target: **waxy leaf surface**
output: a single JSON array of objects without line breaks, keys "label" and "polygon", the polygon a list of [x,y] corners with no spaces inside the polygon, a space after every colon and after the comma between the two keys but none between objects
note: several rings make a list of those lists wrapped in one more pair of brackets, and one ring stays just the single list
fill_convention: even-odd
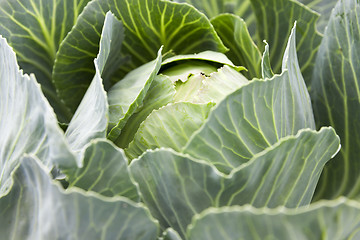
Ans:
[{"label": "waxy leaf surface", "polygon": [[252,158],[255,154],[260,152],[274,144],[282,138],[291,135],[296,135],[298,131],[304,128],[316,129],[309,95],[308,93],[297,62],[295,43],[295,27],[294,27],[285,52],[283,60],[283,73],[268,80],[252,80],[249,84],[242,87],[228,96],[216,106],[205,123],[197,133],[195,133],[184,148],[184,152],[190,154],[196,158],[208,161],[216,165],[221,171],[228,172]]},{"label": "waxy leaf surface", "polygon": [[10,192],[0,199],[0,222],[1,238],[6,239],[22,239],[26,240],[39,239],[107,239],[111,240],[116,239],[155,239],[158,234],[158,224],[151,217],[147,209],[142,206],[131,201],[126,198],[105,198],[93,193],[91,194],[76,188],[72,188],[64,191],[59,184],[54,183],[40,162],[35,158],[28,156],[21,159],[21,163],[12,174],[13,184]]},{"label": "waxy leaf surface", "polygon": [[26,74],[34,73],[38,82],[41,84],[42,90],[57,114],[60,122],[67,122],[71,119],[71,114],[64,104],[58,97],[52,81],[52,71],[56,54],[60,44],[75,23],[79,15],[89,0],[55,0],[51,1],[35,0],[18,0],[14,1],[0,0],[0,35],[4,36],[17,54],[19,64]]},{"label": "waxy leaf surface", "polygon": [[259,43],[266,40],[270,46],[270,58],[273,69],[275,73],[280,73],[281,61],[279,57],[284,53],[286,46],[285,42],[295,21],[297,22],[296,35],[296,47],[298,54],[300,68],[306,82],[309,83],[311,80],[312,73],[315,63],[316,52],[320,44],[321,38],[320,34],[316,30],[316,26],[315,25],[319,15],[309,8],[295,0],[251,0],[255,15],[257,20],[258,42]]},{"label": "waxy leaf surface", "polygon": [[0,37],[0,130],[1,134],[0,141],[0,196],[6,191],[9,185],[9,178],[12,171],[19,163],[20,158],[26,153],[36,155],[50,171],[53,167],[58,166],[64,168],[76,167],[77,165],[74,155],[70,151],[62,131],[59,126],[54,112],[42,92],[38,83],[33,75],[24,74],[17,64],[15,53],[12,50],[5,39]]},{"label": "waxy leaf surface", "polygon": [[317,198],[334,198],[343,195],[353,198],[360,198],[360,121],[360,67],[360,32],[359,28],[360,24],[359,16],[360,12],[360,2],[353,0],[340,0],[333,11],[317,56],[316,63],[316,69],[314,73],[311,87],[312,98],[314,102],[314,111],[318,126],[330,125],[334,127],[341,139],[342,148],[335,161],[328,165],[325,169],[318,189]]},{"label": "waxy leaf surface", "polygon": [[170,51],[176,54],[198,53],[207,50],[211,50],[223,52],[227,50],[216,33],[209,20],[191,5],[159,0],[96,0],[87,5],[74,27],[62,44],[56,57],[56,63],[54,68],[53,77],[55,84],[60,96],[74,112],[89,84],[94,73],[92,62],[98,52],[101,29],[104,22],[106,12],[110,11],[123,23],[125,36],[122,44],[121,57],[128,57],[128,60],[119,66],[119,70],[114,75],[118,81],[128,72],[156,58],[158,49],[163,45],[165,54]]},{"label": "waxy leaf surface", "polygon": [[245,21],[238,16],[230,14],[222,14],[210,20],[219,35],[224,44],[230,49],[226,54],[233,63],[237,65],[244,66],[249,72],[242,73],[250,79],[257,77],[257,78],[261,78],[260,64],[261,60],[261,56],[260,52],[258,48],[253,41],[248,31]]},{"label": "waxy leaf surface", "polygon": [[295,210],[280,208],[275,210],[263,209],[256,209],[250,206],[238,207],[226,207],[218,209],[209,209],[196,216],[187,232],[187,239],[191,240],[244,239],[319,239],[327,240],[342,239],[359,239],[360,235],[359,229],[360,227],[360,206],[358,202],[347,200],[349,199],[341,198],[337,200],[320,202],[310,207],[302,208]]},{"label": "waxy leaf surface", "polygon": [[136,187],[130,178],[128,168],[128,161],[123,151],[110,142],[111,141],[97,139],[90,142],[86,147],[83,158],[82,167],[70,169],[63,171],[67,176],[66,180],[69,182],[69,186],[71,187],[75,186],[83,189],[87,191],[93,191],[105,196],[121,196],[126,197],[134,201],[139,201],[139,196]]},{"label": "waxy leaf surface", "polygon": [[287,137],[261,153],[256,155],[247,163],[235,169],[228,175],[222,174],[215,168],[204,161],[194,159],[187,155],[177,153],[172,150],[162,149],[147,152],[130,164],[130,171],[134,179],[138,184],[143,199],[153,215],[158,219],[163,228],[173,227],[181,236],[185,236],[186,228],[194,215],[210,207],[251,204],[256,207],[271,207],[284,206],[293,208],[309,204],[324,165],[337,151],[339,147],[339,139],[332,128],[325,128],[318,132],[311,130],[302,130],[297,136]]}]

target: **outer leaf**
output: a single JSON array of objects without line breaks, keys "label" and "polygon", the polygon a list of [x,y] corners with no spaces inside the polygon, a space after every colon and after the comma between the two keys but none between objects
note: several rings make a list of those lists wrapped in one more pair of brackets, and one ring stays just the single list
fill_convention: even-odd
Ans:
[{"label": "outer leaf", "polygon": [[316,70],[314,73],[312,85],[312,92],[315,114],[318,126],[327,125],[331,125],[335,128],[342,140],[342,149],[334,162],[326,167],[318,191],[318,198],[334,198],[338,196],[343,195],[353,198],[360,198],[360,164],[359,160],[360,154],[360,126],[359,122],[360,116],[360,70],[359,66],[360,56],[360,44],[358,40],[360,36],[359,26],[360,22],[359,18],[360,8],[359,2],[354,0],[340,0],[336,6],[332,14],[316,59]]},{"label": "outer leaf", "polygon": [[38,160],[31,157],[24,157],[21,164],[16,170],[13,175],[13,184],[10,192],[5,196],[0,199],[0,228],[3,239],[110,239],[155,239],[158,233],[158,225],[150,216],[147,210],[141,205],[132,202],[125,198],[102,198],[98,195],[92,194],[88,194],[78,189],[71,189],[66,192],[57,184],[52,183],[50,178],[46,173],[44,167],[40,165]]},{"label": "outer leaf", "polygon": [[246,22],[239,17],[235,15],[229,14],[222,14],[212,19],[211,22],[217,32],[224,43],[230,50],[226,54],[233,63],[237,65],[244,66],[249,72],[243,74],[250,79],[256,77],[261,77],[261,68],[260,70],[261,55],[259,50],[253,41],[247,29]]},{"label": "outer leaf", "polygon": [[342,239],[360,239],[360,234],[359,230],[360,224],[360,206],[358,202],[351,201],[343,198],[333,201],[324,201],[311,206],[310,208],[305,207],[297,210],[292,210],[280,208],[272,210],[264,209],[256,209],[251,206],[237,207],[226,207],[219,209],[209,209],[198,215],[194,219],[187,232],[187,239],[201,240],[236,239],[319,239],[327,240]]},{"label": "outer leaf", "polygon": [[134,137],[134,139],[126,150],[126,153],[131,159],[139,156],[148,149],[153,149],[163,147],[172,148],[177,151],[181,151],[181,148],[186,144],[190,137],[203,123],[208,116],[210,110],[214,105],[213,103],[205,104],[194,104],[187,102],[182,102],[180,103],[171,104],[152,112],[140,126]]},{"label": "outer leaf", "polygon": [[100,35],[100,31],[106,12],[110,10],[122,21],[125,27],[125,38],[122,47],[121,56],[130,56],[131,58],[127,64],[121,66],[121,70],[116,74],[118,80],[131,70],[152,60],[156,57],[156,53],[160,46],[164,45],[164,52],[173,51],[177,54],[184,54],[200,52],[205,50],[226,51],[226,49],[217,35],[209,21],[205,16],[189,5],[157,0],[94,0],[84,10],[76,25],[64,41],[60,48],[54,70],[53,77],[57,88],[61,97],[67,104],[74,111],[89,84],[90,80],[94,73],[92,64],[92,60],[98,51],[98,46]]},{"label": "outer leaf", "polygon": [[[109,12],[107,12],[100,43],[100,48],[98,56],[94,61],[96,72],[94,77],[86,93],[72,119],[67,129],[66,134],[67,139],[72,149],[79,154],[79,159],[82,159],[82,154],[85,147],[92,139],[99,138],[105,138],[107,133],[108,115],[109,107],[106,93],[103,86],[103,81],[101,75],[108,75],[112,70],[114,64],[118,64],[121,59],[119,60],[116,54],[118,54],[121,48],[122,26],[120,22]],[[109,85],[109,79],[107,79]]]},{"label": "outer leaf", "polygon": [[209,18],[213,18],[223,13],[231,13],[241,17],[245,20],[251,31],[253,34],[255,31],[255,17],[251,8],[251,0],[212,0],[208,1],[204,0],[172,0],[178,2],[186,2],[194,6],[198,9],[206,14]]},{"label": "outer leaf", "polygon": [[[172,3],[168,1],[150,0],[122,0],[117,4],[121,5],[134,6],[131,8],[120,8],[119,15],[127,29],[129,30],[129,34],[126,39],[128,44],[131,44],[131,49],[127,49],[127,54],[131,53],[133,48],[146,59],[132,59],[137,66],[146,62],[152,59],[156,56],[156,50],[162,45],[164,45],[164,52],[172,50],[177,54],[186,54],[199,52],[207,50],[214,50],[222,52],[227,50],[217,35],[209,21],[193,7],[187,4],[182,4]],[[138,28],[143,24],[148,24],[151,28]]]},{"label": "outer leaf", "polygon": [[0,130],[1,134],[0,141],[0,196],[7,191],[9,182],[8,180],[11,172],[19,162],[19,160],[24,153],[36,155],[50,171],[54,166],[60,166],[65,168],[72,167],[76,167],[75,158],[69,150],[61,130],[58,125],[55,114],[41,91],[40,87],[33,75],[24,75],[17,65],[15,54],[9,46],[4,38],[0,38]]},{"label": "outer leaf", "polygon": [[329,20],[331,13],[332,10],[338,1],[339,0],[297,0],[300,2],[306,5],[312,9],[313,9],[319,13],[320,13],[320,17],[316,24],[317,29],[321,32],[323,33],[326,26]]},{"label": "outer leaf", "polygon": [[71,169],[63,172],[67,175],[67,179],[70,187],[75,186],[88,191],[94,191],[106,196],[123,196],[135,201],[139,201],[139,196],[136,187],[130,178],[127,166],[128,162],[122,150],[113,145],[112,143],[105,140],[96,140],[89,143],[84,154],[83,167]]},{"label": "outer leaf", "polygon": [[280,75],[269,81],[254,80],[249,84],[239,89],[227,97],[216,106],[203,126],[191,138],[184,148],[184,152],[197,158],[205,160],[214,164],[220,171],[228,173],[228,172],[251,159],[254,155],[274,144],[282,138],[290,135],[294,135],[301,129],[309,127],[314,128],[311,105],[305,107],[305,111],[301,110],[303,102],[295,102],[293,96],[298,94],[298,89],[291,89],[294,87],[289,82],[289,76],[287,71]]},{"label": "outer leaf", "polygon": [[257,20],[257,28],[259,35],[258,43],[265,39],[268,42],[271,48],[270,57],[274,72],[277,73],[280,71],[281,63],[279,56],[283,54],[285,50],[285,40],[290,33],[293,23],[297,20],[297,43],[296,47],[298,54],[300,67],[306,82],[310,82],[315,61],[316,53],[321,40],[320,36],[316,31],[315,24],[318,18],[318,14],[307,7],[294,0],[251,0]]},{"label": "outer leaf", "polygon": [[184,152],[189,154],[197,158],[208,161],[216,165],[221,171],[228,172],[250,159],[257,153],[272,145],[284,137],[291,135],[295,135],[300,129],[307,128],[315,129],[314,121],[310,99],[297,62],[295,43],[295,26],[290,36],[288,46],[284,54],[283,67],[283,73],[267,81],[254,80],[225,98],[211,113],[207,121],[196,134],[195,133],[184,148]]},{"label": "outer leaf", "polygon": [[277,144],[261,153],[254,156],[251,161],[233,171],[228,176],[219,172],[212,166],[203,161],[193,159],[186,155],[182,155],[169,150],[148,151],[140,158],[132,162],[130,166],[131,174],[138,183],[144,201],[154,216],[158,219],[163,228],[172,227],[184,237],[186,228],[194,215],[211,206],[216,207],[222,206],[251,204],[256,207],[274,207],[279,206],[296,207],[309,204],[324,165],[337,150],[339,145],[339,139],[332,128],[327,128],[317,132],[310,130],[303,130],[295,137],[289,137],[282,140]]},{"label": "outer leaf", "polygon": [[106,15],[102,32],[99,45],[99,53],[96,60],[104,83],[105,89],[107,90],[113,85],[111,82],[111,77],[118,67],[126,62],[125,58],[121,57],[122,44],[124,40],[124,28],[122,22],[120,21],[109,11]]},{"label": "outer leaf", "polygon": [[106,138],[108,115],[108,107],[107,96],[102,84],[102,80],[98,69],[94,78],[90,86],[77,110],[74,115],[68,127],[66,132],[66,136],[72,150],[78,153],[80,159],[82,159],[82,152],[87,144],[93,139],[98,138]]},{"label": "outer leaf", "polygon": [[109,109],[109,122],[111,129],[108,138],[116,143],[117,139],[118,139],[122,129],[132,114],[142,105],[146,95],[152,83],[160,68],[162,59],[161,54],[162,48],[158,51],[158,55],[156,59],[134,70],[125,76],[126,77],[116,84],[110,89],[108,93]]},{"label": "outer leaf", "polygon": [[60,121],[69,121],[70,117],[70,112],[58,98],[53,84],[51,80],[51,75],[55,57],[57,51],[60,43],[71,29],[80,13],[89,0],[59,0],[53,1],[31,0],[20,0],[14,1],[0,0],[0,35],[4,36],[17,54],[19,65],[27,73],[35,73],[37,79],[41,86],[43,91],[58,115]]},{"label": "outer leaf", "polygon": [[194,0],[173,0],[175,2],[179,2],[181,3],[185,2],[193,6],[205,14],[210,18],[214,17],[224,12],[225,10],[225,6],[226,2],[229,2],[226,0],[212,0],[208,1],[202,0],[198,1]]}]

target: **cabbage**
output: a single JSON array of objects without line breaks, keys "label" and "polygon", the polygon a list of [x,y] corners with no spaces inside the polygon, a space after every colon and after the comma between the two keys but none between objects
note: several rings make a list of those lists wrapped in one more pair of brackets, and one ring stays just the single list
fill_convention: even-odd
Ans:
[{"label": "cabbage", "polygon": [[296,1],[292,0],[219,0],[215,1],[169,0],[60,0],[56,1],[24,0],[2,0],[0,6],[0,239],[278,239],[359,239],[360,215],[360,166],[357,160],[360,154],[360,120],[359,22],[360,2],[353,0]]}]

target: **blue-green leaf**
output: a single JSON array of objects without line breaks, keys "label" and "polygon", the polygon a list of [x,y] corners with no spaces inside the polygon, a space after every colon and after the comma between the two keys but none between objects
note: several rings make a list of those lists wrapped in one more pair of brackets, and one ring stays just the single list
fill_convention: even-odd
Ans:
[{"label": "blue-green leaf", "polygon": [[317,193],[317,198],[334,198],[343,195],[353,198],[360,198],[360,125],[359,121],[360,117],[360,70],[359,66],[360,60],[360,32],[359,28],[360,24],[359,16],[360,12],[360,3],[355,0],[340,0],[336,6],[332,14],[324,35],[316,60],[316,67],[314,73],[311,87],[312,98],[314,102],[315,115],[318,126],[329,125],[333,126],[340,136],[342,148],[334,161],[325,168]]},{"label": "blue-green leaf", "polygon": [[245,21],[238,16],[230,14],[223,14],[211,19],[211,22],[222,40],[229,50],[226,54],[233,63],[237,65],[244,66],[248,71],[244,75],[251,79],[256,77],[261,78],[261,67],[260,69],[261,56],[260,52],[258,48],[253,41],[248,31]]},{"label": "blue-green leaf", "polygon": [[163,228],[172,227],[184,238],[186,229],[193,216],[210,207],[251,204],[256,207],[275,207],[279,206],[296,207],[309,204],[322,170],[325,164],[337,150],[339,146],[339,139],[332,128],[324,128],[318,132],[311,130],[300,131],[298,135],[284,138],[275,145],[256,155],[247,163],[235,169],[228,175],[222,174],[215,168],[204,161],[194,159],[187,155],[177,153],[172,150],[163,149],[152,151],[148,151],[130,164],[130,170],[133,177],[138,184],[143,199],[153,215],[158,219]]},{"label": "blue-green leaf", "polygon": [[265,40],[269,43],[271,49],[270,56],[270,61],[275,73],[279,73],[281,66],[281,60],[279,57],[284,53],[286,45],[285,42],[291,31],[291,29],[295,21],[297,21],[297,29],[296,47],[298,54],[300,68],[306,82],[308,83],[311,81],[311,77],[315,62],[316,53],[321,41],[321,36],[316,30],[316,22],[319,16],[318,14],[306,6],[294,0],[251,0],[254,11],[257,21],[258,42]]},{"label": "blue-green leaf", "polygon": [[107,90],[113,85],[111,82],[111,77],[118,69],[118,67],[125,63],[127,59],[121,56],[122,43],[123,43],[125,37],[123,24],[109,11],[106,15],[105,18],[99,45],[99,53],[96,60],[99,68],[105,89]]},{"label": "blue-green leaf", "polygon": [[38,82],[41,84],[42,90],[57,114],[60,122],[68,122],[71,116],[70,112],[60,100],[56,94],[56,90],[52,82],[52,69],[54,64],[55,56],[60,44],[77,20],[78,16],[89,0],[59,0],[53,1],[31,0],[18,0],[14,1],[0,0],[0,34],[8,40],[9,44],[13,47],[18,59],[19,64],[25,73],[34,73]]},{"label": "blue-green leaf", "polygon": [[316,129],[309,95],[308,93],[297,62],[295,43],[295,27],[294,27],[285,52],[283,60],[283,73],[268,80],[254,80],[249,83],[228,96],[221,102],[216,107],[210,114],[208,119],[198,132],[194,134],[187,144],[184,148],[184,152],[189,154],[197,158],[208,161],[216,165],[221,171],[228,172],[250,159],[256,154],[260,152],[274,144],[282,138],[291,135],[296,135],[298,131],[304,128]]},{"label": "blue-green leaf", "polygon": [[73,151],[77,152],[79,159],[82,159],[82,154],[85,147],[92,139],[99,138],[106,138],[108,121],[108,113],[109,109],[107,95],[104,89],[102,76],[104,72],[110,71],[119,61],[116,55],[118,54],[121,48],[121,36],[123,36],[121,30],[122,24],[109,12],[107,12],[105,21],[101,37],[99,54],[94,61],[95,68],[96,70],[95,75],[86,93],[70,122],[66,132],[67,139]]},{"label": "blue-green leaf", "polygon": [[20,166],[17,167],[12,175],[13,183],[8,194],[0,198],[0,230],[2,239],[22,239],[26,240],[41,239],[106,239],[110,240],[117,239],[140,239],[144,240],[153,239],[157,237],[159,231],[158,224],[150,215],[147,209],[141,204],[137,204],[125,198],[120,197],[112,198],[106,198],[94,193],[88,193],[76,188],[72,188],[65,191],[46,174],[46,170],[36,158],[27,156],[22,159]]},{"label": "blue-green leaf", "polygon": [[63,171],[67,176],[66,180],[69,182],[69,187],[75,186],[83,189],[87,191],[93,191],[105,196],[121,196],[126,197],[134,201],[139,201],[139,196],[136,187],[130,178],[128,168],[128,161],[123,151],[115,146],[110,142],[106,140],[92,140],[86,147],[83,158],[82,167],[80,168],[74,168]]},{"label": "blue-green leaf", "polygon": [[[74,115],[66,131],[66,137],[72,150],[78,154],[78,158],[82,160],[82,153],[85,147],[92,139],[99,138],[104,138],[106,137],[108,121],[108,108],[107,96],[102,84],[102,80],[97,66],[96,67],[97,69],[96,74],[80,105]],[[95,66],[97,64],[96,59],[95,61]]]},{"label": "blue-green leaf", "polygon": [[20,158],[26,153],[36,155],[43,163],[49,171],[55,166],[59,166],[65,168],[77,167],[76,161],[67,144],[62,131],[59,126],[53,110],[42,93],[40,87],[33,75],[24,74],[18,67],[15,54],[7,43],[5,39],[0,37],[0,131],[1,135],[0,140],[0,197],[8,188],[10,175],[13,170],[19,163]]},{"label": "blue-green leaf", "polygon": [[325,28],[326,27],[330,17],[331,13],[332,10],[338,1],[339,0],[297,0],[300,2],[306,5],[310,8],[316,11],[321,14],[320,15],[319,19],[316,23],[317,30],[323,33]]},{"label": "blue-green leaf", "polygon": [[256,209],[251,206],[237,207],[239,206],[209,209],[198,215],[194,219],[187,232],[187,239],[192,240],[245,239],[319,239],[327,240],[342,239],[360,239],[360,234],[359,230],[360,226],[359,214],[360,216],[360,203],[343,198],[332,201],[325,201],[317,203],[310,207],[305,207],[297,210],[278,208],[273,210],[265,209]]},{"label": "blue-green leaf", "polygon": [[125,28],[125,38],[122,44],[121,57],[129,57],[127,62],[119,66],[119,70],[112,76],[118,81],[128,72],[156,58],[158,49],[163,45],[165,53],[171,51],[177,54],[183,54],[196,53],[208,50],[223,52],[227,50],[216,33],[209,20],[202,14],[190,5],[158,0],[94,0],[86,7],[72,30],[62,43],[56,58],[53,74],[55,84],[61,98],[74,112],[91,81],[94,73],[92,62],[98,52],[101,28],[103,24],[106,12],[110,10],[117,18],[121,20]]},{"label": "blue-green leaf", "polygon": [[172,0],[178,2],[186,2],[194,6],[205,14],[210,18],[214,18],[221,14],[226,13],[230,13],[238,16],[245,20],[251,31],[253,34],[255,31],[255,22],[256,20],[253,12],[251,6],[251,0]]}]

